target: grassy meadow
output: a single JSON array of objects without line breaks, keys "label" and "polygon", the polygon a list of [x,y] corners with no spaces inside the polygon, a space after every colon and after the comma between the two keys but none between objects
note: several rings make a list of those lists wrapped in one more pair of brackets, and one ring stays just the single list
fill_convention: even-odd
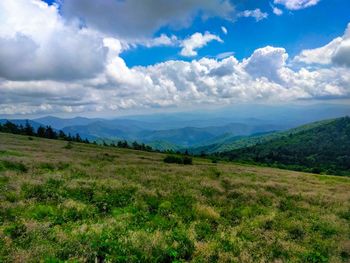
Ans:
[{"label": "grassy meadow", "polygon": [[0,133],[0,262],[304,262],[350,262],[350,178],[346,177],[319,175],[268,168],[225,163],[213,163],[207,159],[193,158],[193,165],[171,164],[162,162],[166,155],[132,150],[44,139]]}]

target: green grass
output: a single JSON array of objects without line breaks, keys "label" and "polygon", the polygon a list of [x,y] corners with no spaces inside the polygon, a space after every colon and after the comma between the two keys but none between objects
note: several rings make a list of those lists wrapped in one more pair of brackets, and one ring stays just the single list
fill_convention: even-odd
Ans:
[{"label": "green grass", "polygon": [[0,134],[0,153],[17,153],[0,155],[0,262],[180,262],[350,262],[350,178],[302,173],[270,168],[220,162],[214,163],[207,159],[193,158],[193,166],[164,162],[165,155],[161,154],[75,143],[66,148],[67,142],[35,138],[31,140],[24,136]]}]

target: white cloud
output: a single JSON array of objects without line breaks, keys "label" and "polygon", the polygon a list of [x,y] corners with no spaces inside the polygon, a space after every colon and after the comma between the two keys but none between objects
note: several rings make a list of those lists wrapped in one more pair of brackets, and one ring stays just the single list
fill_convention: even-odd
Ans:
[{"label": "white cloud", "polygon": [[221,29],[224,34],[227,35],[228,31],[226,27],[222,26]]},{"label": "white cloud", "polygon": [[254,9],[256,10],[247,10],[243,11],[238,14],[238,17],[251,17],[255,18],[256,21],[260,21],[267,18],[268,16],[269,15],[265,12],[263,12],[259,9]]},{"label": "white cloud", "polygon": [[290,10],[297,10],[302,9],[316,5],[321,0],[274,0],[274,4],[278,4],[286,6],[284,7]]},{"label": "white cloud", "polygon": [[138,43],[147,47],[164,46],[173,46],[178,44],[178,40],[176,36],[173,35],[170,37],[164,34],[159,35],[161,36],[152,39],[148,39],[142,40]]},{"label": "white cloud", "polygon": [[72,1],[63,1],[62,6],[62,12],[64,17],[75,20],[82,19],[89,28],[93,28],[108,34],[128,39],[141,38],[141,37],[150,36],[162,26],[167,26],[184,27],[189,26],[193,18],[197,14],[201,14],[203,18],[218,16],[227,19],[231,19],[234,9],[233,5],[227,0],[179,0],[175,1],[163,0],[144,1],[136,0],[127,0],[123,1],[109,0],[76,0]]},{"label": "white cloud", "polygon": [[343,40],[339,45],[335,51],[332,57],[332,62],[339,65],[346,66],[350,67],[350,24],[349,22],[347,29],[342,38]]},{"label": "white cloud", "polygon": [[329,43],[324,46],[317,48],[313,49],[309,49],[301,51],[299,55],[295,57],[295,61],[304,63],[309,64],[317,64],[328,65],[333,64],[342,66],[346,66],[350,67],[350,24],[349,22],[347,29],[342,37],[338,37],[334,39]]},{"label": "white cloud", "polygon": [[281,78],[280,77],[280,73],[279,71],[285,67],[288,56],[284,48],[277,48],[269,46],[255,50],[253,54],[249,58],[244,60],[242,64],[247,72],[253,77],[265,77],[271,81],[279,82]]},{"label": "white cloud", "polygon": [[29,1],[25,0],[7,1],[0,1],[0,77],[11,79],[63,79],[68,80],[93,76],[103,70],[106,55],[106,51],[103,46],[101,37],[96,33],[90,30],[84,29],[80,29],[76,24],[67,24],[62,20],[56,5],[49,6],[45,3],[37,0]]},{"label": "white cloud", "polygon": [[214,41],[223,42],[221,38],[208,32],[205,32],[204,34],[196,32],[188,38],[182,41],[181,45],[182,49],[180,53],[183,56],[189,57],[198,55],[196,50],[203,47],[209,43],[209,42]]},{"label": "white cloud", "polygon": [[282,15],[283,13],[283,11],[282,10],[278,8],[273,6],[272,9],[274,14],[278,16]]},{"label": "white cloud", "polygon": [[332,61],[332,57],[335,51],[340,44],[343,40],[340,36],[326,45],[322,47],[311,49],[302,50],[300,54],[295,58],[296,61],[301,62],[308,64],[330,64]]},{"label": "white cloud", "polygon": [[25,113],[41,113],[60,112],[117,111],[126,109],[143,110],[151,108],[168,107],[174,107],[181,108],[212,104],[223,105],[238,102],[254,102],[261,101],[266,103],[281,102],[303,99],[314,99],[345,98],[350,96],[350,71],[347,67],[321,68],[310,69],[302,68],[295,70],[286,63],[288,56],[284,48],[266,47],[256,50],[249,58],[239,61],[232,56],[220,60],[205,58],[189,62],[181,61],[169,61],[145,67],[141,66],[129,68],[123,59],[116,55],[120,49],[120,44],[114,39],[105,40],[105,44],[110,50],[107,67],[104,73],[93,79],[79,80],[70,82],[48,81],[8,81],[4,80],[0,82],[0,114]]}]

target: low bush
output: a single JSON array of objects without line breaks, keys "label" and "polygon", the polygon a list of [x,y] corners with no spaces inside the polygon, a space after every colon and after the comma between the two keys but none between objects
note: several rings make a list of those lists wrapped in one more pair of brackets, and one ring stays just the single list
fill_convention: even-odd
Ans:
[{"label": "low bush", "polygon": [[166,163],[172,163],[183,164],[183,160],[182,157],[179,156],[169,155],[165,157],[163,161]]},{"label": "low bush", "polygon": [[100,212],[104,213],[108,213],[114,208],[120,207],[124,207],[128,205],[132,202],[136,189],[133,187],[124,187],[126,188],[121,188],[111,189],[113,188],[100,189],[98,192],[94,193],[94,196],[92,202],[97,208]]},{"label": "low bush", "polygon": [[28,171],[28,169],[23,163],[12,161],[5,160],[1,160],[0,163],[0,171],[10,170],[13,171],[22,172],[24,173]]},{"label": "low bush", "polygon": [[5,234],[13,239],[16,239],[22,237],[26,234],[27,229],[25,225],[22,223],[13,223],[13,224],[5,228],[4,231]]},{"label": "low bush", "polygon": [[25,199],[29,199],[34,198],[39,201],[46,201],[50,200],[53,201],[57,201],[61,196],[59,190],[60,192],[60,186],[62,185],[62,181],[54,179],[48,179],[46,183],[44,184],[30,184],[26,183],[22,185],[21,190],[22,195]]},{"label": "low bush", "polygon": [[192,165],[192,158],[187,156],[181,157],[182,156],[169,155],[165,157],[163,161],[166,163],[172,163],[188,165]]}]

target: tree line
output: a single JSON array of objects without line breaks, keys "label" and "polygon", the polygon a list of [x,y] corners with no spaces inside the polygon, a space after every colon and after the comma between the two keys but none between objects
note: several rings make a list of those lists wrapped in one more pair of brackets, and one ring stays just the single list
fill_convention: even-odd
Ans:
[{"label": "tree line", "polygon": [[50,139],[57,139],[61,140],[77,142],[86,143],[90,143],[88,139],[82,139],[80,135],[78,133],[72,136],[71,134],[65,134],[62,130],[56,131],[50,126],[39,126],[36,131],[30,124],[28,121],[24,124],[26,125],[18,124],[18,125],[9,121],[5,122],[7,123],[1,124],[0,125],[0,132],[8,133],[38,137]]},{"label": "tree line", "polygon": [[[50,126],[39,126],[36,130],[27,120],[24,125],[20,124],[16,124],[9,121],[7,121],[3,124],[0,123],[0,132],[31,136],[34,137],[38,137],[50,139],[62,140],[70,142],[76,142],[90,144],[97,144],[97,141],[89,141],[87,138],[83,139],[78,133],[74,135],[68,134],[61,130],[57,131]],[[123,148],[138,150],[147,151],[151,152],[155,150],[150,146],[143,143],[139,143],[135,141],[130,143],[125,140],[120,141],[112,142],[108,144],[104,141],[101,143],[105,146]]]},{"label": "tree line", "polygon": [[[9,121],[7,121],[3,124],[0,123],[0,132],[16,134],[29,136],[29,138],[33,137],[37,137],[49,139],[60,140],[68,141],[68,145],[64,148],[70,149],[72,146],[71,142],[76,142],[90,144],[99,144],[95,141],[89,141],[87,138],[83,139],[78,133],[74,135],[68,134],[61,130],[57,131],[50,126],[40,126],[35,130],[33,126],[32,127],[28,121],[26,121],[25,125],[19,124],[18,125]],[[189,157],[190,155],[187,150],[182,153],[179,151],[167,150],[161,151],[143,143],[139,143],[135,141],[131,143],[125,140],[121,140],[117,141],[113,141],[109,143],[102,141],[101,145],[108,147],[113,147],[131,149],[143,151],[154,152],[160,152],[169,154],[164,160],[164,162],[172,163],[185,164],[192,164],[192,158]]]}]

